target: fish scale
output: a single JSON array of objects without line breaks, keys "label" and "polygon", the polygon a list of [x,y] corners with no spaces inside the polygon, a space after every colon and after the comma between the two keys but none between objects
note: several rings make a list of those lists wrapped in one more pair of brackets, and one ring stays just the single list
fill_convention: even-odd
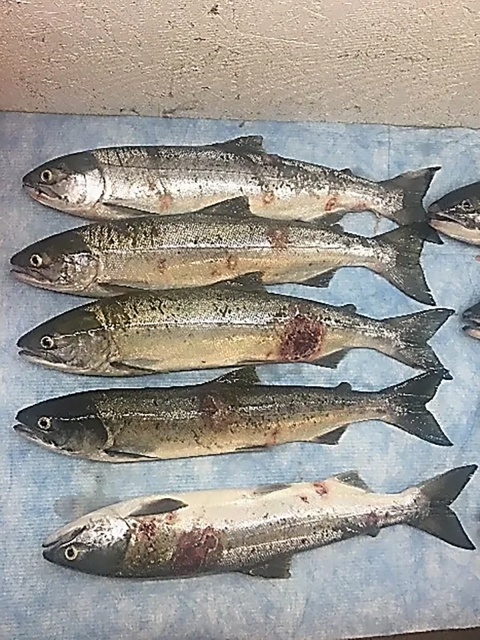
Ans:
[{"label": "fish scale", "polygon": [[315,482],[272,485],[248,489],[196,492],[139,498],[92,512],[62,528],[45,541],[43,555],[48,561],[83,572],[115,577],[156,578],[178,578],[233,571],[270,578],[286,578],[290,576],[290,563],[292,555],[358,536],[374,537],[384,528],[401,524],[407,524],[437,537],[454,546],[470,550],[475,548],[449,505],[455,500],[478,468],[475,464],[451,470],[395,494],[376,494],[369,489],[357,473],[353,471]]},{"label": "fish scale", "polygon": [[44,204],[80,216],[95,219],[111,219],[138,215],[139,210],[162,215],[188,212],[242,195],[247,197],[253,213],[261,217],[310,220],[342,215],[348,211],[370,210],[402,224],[408,224],[425,218],[422,200],[437,168],[433,167],[412,172],[378,183],[353,175],[350,171],[334,169],[267,153],[263,146],[263,137],[254,135],[202,146],[175,146],[125,147],[96,149],[58,158],[42,165],[23,177],[23,183],[30,195]]}]

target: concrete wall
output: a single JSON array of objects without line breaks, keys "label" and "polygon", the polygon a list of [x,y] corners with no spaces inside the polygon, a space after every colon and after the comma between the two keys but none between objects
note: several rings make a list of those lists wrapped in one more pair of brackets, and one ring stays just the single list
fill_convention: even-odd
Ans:
[{"label": "concrete wall", "polygon": [[126,114],[283,119],[310,119],[419,125],[447,125],[480,126],[480,0],[272,0],[0,0],[0,109],[75,113]]}]

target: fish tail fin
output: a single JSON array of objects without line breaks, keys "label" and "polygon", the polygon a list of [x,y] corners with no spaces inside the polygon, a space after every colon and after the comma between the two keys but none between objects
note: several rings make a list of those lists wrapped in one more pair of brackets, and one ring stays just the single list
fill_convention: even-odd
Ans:
[{"label": "fish tail fin", "polygon": [[450,507],[469,481],[477,469],[477,465],[474,464],[453,469],[417,485],[417,487],[428,501],[428,508],[416,518],[407,524],[422,530],[456,547],[471,550],[476,548],[467,535],[455,513]]},{"label": "fish tail fin", "polygon": [[402,225],[408,225],[412,223],[425,220],[427,216],[423,203],[423,199],[435,174],[441,168],[437,166],[414,171],[406,172],[388,180],[382,181],[380,184],[388,189],[403,191],[403,208],[393,213],[392,217],[397,224]]},{"label": "fish tail fin", "polygon": [[418,376],[391,387],[382,392],[385,398],[388,409],[387,421],[408,433],[428,442],[443,446],[452,446],[452,442],[448,439],[435,418],[425,406],[433,398],[443,378],[443,373],[429,372]]},{"label": "fish tail fin", "polygon": [[398,360],[414,368],[418,368],[442,373],[444,379],[452,379],[451,375],[445,368],[427,342],[455,311],[442,308],[438,308],[393,318],[384,321],[397,330],[399,340],[387,345],[385,351]]},{"label": "fish tail fin", "polygon": [[442,243],[437,233],[426,223],[417,223],[412,225],[398,228],[381,235],[378,239],[395,247],[395,261],[385,261],[381,274],[396,287],[410,297],[424,304],[435,305],[435,301],[428,286],[420,261],[421,252],[425,241],[429,240],[435,242]]}]

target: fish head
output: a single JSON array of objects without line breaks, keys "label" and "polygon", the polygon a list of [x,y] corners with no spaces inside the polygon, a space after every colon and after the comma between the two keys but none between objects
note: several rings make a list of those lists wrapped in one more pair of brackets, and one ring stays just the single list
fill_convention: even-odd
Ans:
[{"label": "fish head", "polygon": [[91,152],[81,152],[58,158],[43,164],[31,171],[23,177],[23,187],[34,199],[50,207],[69,213],[80,215],[89,213],[101,199],[105,188],[105,183],[103,175],[94,156]]},{"label": "fish head", "polygon": [[35,243],[17,253],[11,258],[12,272],[19,280],[38,287],[67,293],[80,294],[86,291],[96,280],[99,274],[100,266],[99,259],[93,253],[79,232],[73,230],[65,233],[55,235]]},{"label": "fish head", "polygon": [[17,343],[21,355],[36,363],[56,369],[79,374],[109,373],[109,362],[113,355],[113,344],[108,331],[97,318],[93,303],[69,311],[43,323],[21,337]]},{"label": "fish head", "polygon": [[428,213],[430,225],[438,231],[458,240],[473,244],[480,244],[480,182],[459,189],[447,195],[433,203],[428,208]]},{"label": "fish head", "polygon": [[49,537],[43,544],[43,557],[50,562],[65,567],[91,574],[107,576],[120,575],[122,565],[127,549],[131,533],[130,527],[124,519],[113,514],[91,517],[86,516],[68,525]]},{"label": "fish head", "polygon": [[18,423],[14,427],[15,431],[29,440],[55,451],[67,454],[97,459],[102,457],[103,450],[108,440],[108,432],[98,416],[90,392],[51,399],[25,408],[18,412],[16,419]]},{"label": "fish head", "polygon": [[468,335],[476,339],[480,339],[480,303],[477,303],[462,313],[462,319],[467,323],[463,328],[464,332]]}]

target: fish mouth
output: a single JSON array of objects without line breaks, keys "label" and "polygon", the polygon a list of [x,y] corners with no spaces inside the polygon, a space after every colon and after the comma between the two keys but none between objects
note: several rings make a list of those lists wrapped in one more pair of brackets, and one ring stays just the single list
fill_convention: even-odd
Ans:
[{"label": "fish mouth", "polygon": [[27,425],[20,423],[18,423],[13,426],[13,429],[23,437],[30,441],[34,441],[39,444],[44,445],[48,447],[55,447],[55,443],[49,439],[46,433],[37,431],[36,429]]},{"label": "fish mouth", "polygon": [[461,328],[465,333],[473,338],[480,339],[480,305],[476,305],[468,309],[462,314],[462,319],[466,324]]},{"label": "fish mouth", "polygon": [[19,351],[19,355],[34,363],[43,365],[48,366],[54,368],[61,369],[68,368],[68,366],[60,360],[56,359],[53,353],[45,354],[41,355],[32,350],[26,349],[22,349]]},{"label": "fish mouth", "polygon": [[38,271],[33,268],[13,264],[10,273],[14,275],[19,281],[34,285],[40,286],[46,288],[54,285],[45,275]]},{"label": "fish mouth", "polygon": [[28,182],[24,179],[23,183],[23,187],[26,192],[32,197],[36,200],[45,201],[49,201],[53,200],[58,201],[62,199],[52,188],[47,185],[41,185]]}]

